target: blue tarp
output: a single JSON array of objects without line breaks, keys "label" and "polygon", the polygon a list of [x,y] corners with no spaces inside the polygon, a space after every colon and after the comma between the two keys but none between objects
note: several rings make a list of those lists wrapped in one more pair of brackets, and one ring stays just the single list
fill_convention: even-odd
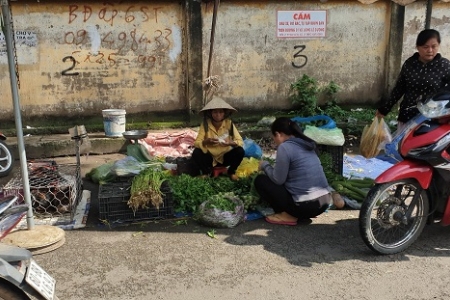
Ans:
[{"label": "blue tarp", "polygon": [[343,176],[350,178],[362,178],[366,177],[374,179],[382,173],[393,165],[391,162],[384,160],[384,157],[377,157],[368,159],[360,155],[350,156],[344,155],[343,162]]}]

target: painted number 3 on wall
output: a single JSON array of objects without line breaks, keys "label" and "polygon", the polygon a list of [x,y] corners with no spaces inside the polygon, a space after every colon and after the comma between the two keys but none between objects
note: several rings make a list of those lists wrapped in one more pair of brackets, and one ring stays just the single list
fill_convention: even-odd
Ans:
[{"label": "painted number 3 on wall", "polygon": [[68,68],[62,71],[62,75],[65,76],[75,76],[79,75],[79,72],[69,72],[75,68],[76,62],[75,58],[72,56],[67,56],[63,58],[62,61],[65,62],[68,60],[70,60],[72,63],[72,65]]},{"label": "painted number 3 on wall", "polygon": [[294,48],[296,51],[294,54],[292,64],[292,66],[296,68],[300,68],[304,67],[307,63],[308,59],[306,55],[300,54],[306,47],[305,45],[298,45],[294,46]]}]

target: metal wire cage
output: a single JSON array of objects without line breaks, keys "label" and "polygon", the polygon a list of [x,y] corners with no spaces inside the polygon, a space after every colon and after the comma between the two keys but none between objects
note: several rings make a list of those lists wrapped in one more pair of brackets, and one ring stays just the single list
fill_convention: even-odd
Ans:
[{"label": "metal wire cage", "polygon": [[[28,166],[30,189],[31,198],[34,214],[36,218],[49,218],[60,217],[69,218],[72,222],[76,208],[82,196],[82,181],[80,171],[80,167],[78,164],[58,165],[54,160],[28,161]],[[5,196],[14,195],[18,196],[20,202],[24,202],[22,177],[19,170],[4,187],[3,192]]]}]

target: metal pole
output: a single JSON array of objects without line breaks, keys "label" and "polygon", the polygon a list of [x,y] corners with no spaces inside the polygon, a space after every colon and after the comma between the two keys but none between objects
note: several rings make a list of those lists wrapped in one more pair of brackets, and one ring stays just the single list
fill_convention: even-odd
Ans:
[{"label": "metal pole", "polygon": [[211,69],[211,65],[213,53],[214,44],[215,30],[216,25],[217,13],[220,1],[221,0],[215,0],[214,3],[213,16],[212,23],[212,27],[210,41],[210,47],[208,63],[207,76],[207,78],[209,78],[211,74],[210,75]]},{"label": "metal pole", "polygon": [[3,20],[3,32],[5,36],[9,69],[14,108],[15,122],[17,134],[18,146],[20,161],[21,172],[23,183],[23,191],[25,203],[29,206],[27,214],[27,223],[28,229],[34,229],[34,220],[31,199],[27,163],[26,154],[24,144],[22,125],[20,109],[20,103],[18,91],[18,84],[16,75],[15,64],[13,49],[14,45],[13,43],[12,20],[8,0],[1,0]]},{"label": "metal pole", "polygon": [[430,29],[430,25],[432,13],[432,10],[433,0],[428,0],[427,3],[426,12],[425,29]]}]

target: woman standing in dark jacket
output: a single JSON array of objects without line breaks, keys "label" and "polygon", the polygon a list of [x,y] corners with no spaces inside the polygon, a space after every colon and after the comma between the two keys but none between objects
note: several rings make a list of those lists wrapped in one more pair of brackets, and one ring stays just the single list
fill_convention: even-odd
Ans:
[{"label": "woman standing in dark jacket", "polygon": [[439,54],[439,48],[441,41],[440,35],[438,31],[431,29],[427,29],[420,32],[417,38],[416,43],[417,52],[405,61],[402,67],[400,74],[388,100],[382,103],[378,108],[375,116],[383,117],[389,113],[394,105],[403,97],[400,107],[398,117],[398,125],[397,129],[400,131],[404,124],[418,114],[416,106],[418,99],[429,96],[450,83],[450,61]]}]

